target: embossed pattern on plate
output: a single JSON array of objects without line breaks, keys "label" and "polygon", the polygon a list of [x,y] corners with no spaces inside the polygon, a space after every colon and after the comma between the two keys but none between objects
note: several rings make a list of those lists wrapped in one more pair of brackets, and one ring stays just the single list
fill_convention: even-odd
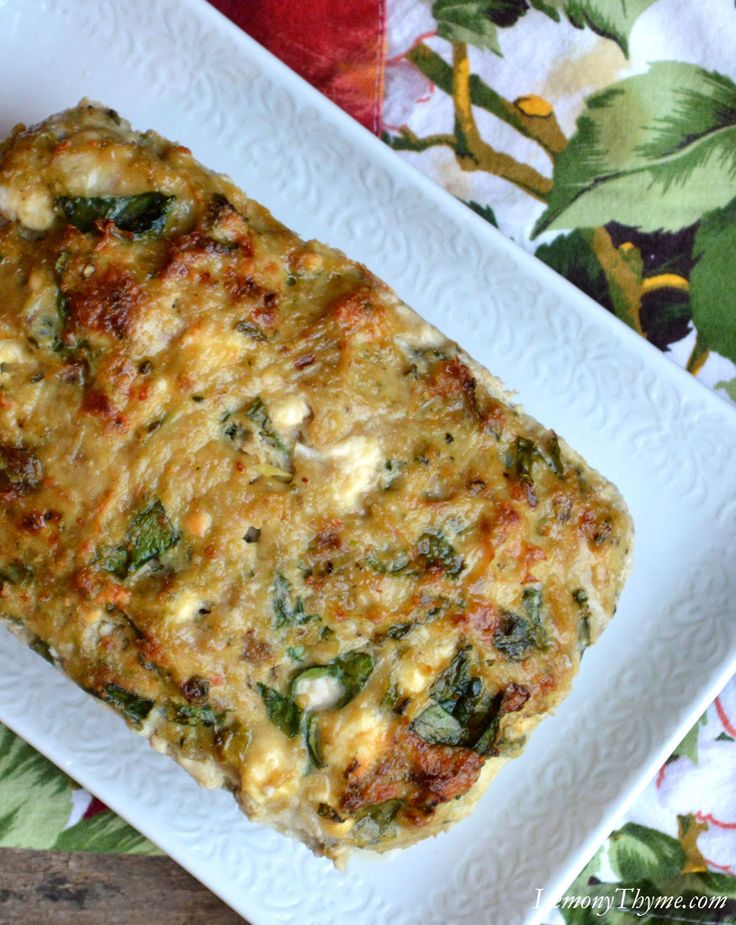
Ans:
[{"label": "embossed pattern on plate", "polygon": [[541,724],[524,756],[506,767],[472,816],[444,836],[384,859],[356,858],[345,875],[299,845],[245,820],[227,793],[202,791],[180,769],[136,739],[110,711],[94,702],[38,657],[0,630],[0,718],[144,832],[255,925],[461,925],[516,925],[540,921],[545,909],[533,909],[539,887],[551,904],[726,678],[736,664],[736,571],[731,563],[736,539],[736,493],[731,469],[736,455],[736,414],[573,288],[413,170],[200,0],[0,0],[0,132],[17,122],[38,120],[89,95],[116,107],[139,128],[152,127],[190,146],[204,163],[223,170],[304,236],[320,238],[363,260],[413,306],[516,390],[528,411],[556,430],[622,489],[638,527],[634,570],[615,621],[586,658],[572,694],[555,716]]}]

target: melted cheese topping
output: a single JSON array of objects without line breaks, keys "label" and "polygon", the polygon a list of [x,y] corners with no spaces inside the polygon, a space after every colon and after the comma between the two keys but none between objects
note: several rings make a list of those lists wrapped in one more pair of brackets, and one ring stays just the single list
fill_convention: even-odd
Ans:
[{"label": "melted cheese topping", "polygon": [[432,834],[467,812],[502,761],[520,750],[527,732],[567,693],[584,647],[594,641],[611,615],[628,566],[631,526],[619,494],[555,436],[511,406],[493,377],[407,307],[365,268],[317,242],[303,242],[225,179],[202,168],[186,150],[152,133],[136,134],[110,109],[84,104],[30,129],[18,127],[0,150],[0,377],[0,616],[208,787],[228,782],[246,812],[338,859],[350,847],[392,848]]}]

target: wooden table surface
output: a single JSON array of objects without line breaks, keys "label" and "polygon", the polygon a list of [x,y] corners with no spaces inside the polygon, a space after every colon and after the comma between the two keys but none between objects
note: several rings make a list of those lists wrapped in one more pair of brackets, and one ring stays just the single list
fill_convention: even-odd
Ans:
[{"label": "wooden table surface", "polygon": [[0,925],[242,925],[246,922],[169,858],[55,852],[12,849],[0,849]]}]

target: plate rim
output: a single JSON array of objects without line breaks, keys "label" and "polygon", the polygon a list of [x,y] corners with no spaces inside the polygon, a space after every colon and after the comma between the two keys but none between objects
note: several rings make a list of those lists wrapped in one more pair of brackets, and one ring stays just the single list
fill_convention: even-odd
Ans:
[{"label": "plate rim", "polygon": [[[263,62],[270,76],[294,88],[294,94],[325,114],[340,132],[355,140],[355,144],[409,188],[417,188],[434,201],[459,224],[468,225],[476,234],[488,236],[495,250],[509,255],[523,268],[530,261],[534,278],[558,295],[563,303],[577,303],[582,313],[597,325],[607,326],[613,338],[621,338],[648,368],[652,368],[657,376],[669,378],[679,395],[690,396],[713,412],[736,434],[736,410],[730,403],[661,354],[659,350],[534,256],[510,240],[444,189],[403,160],[367,129],[358,123],[204,0],[180,0],[180,5],[187,8],[206,23],[210,21],[215,29],[225,31],[244,48],[248,58]],[[605,817],[609,821],[627,810],[646,786],[654,772],[692,723],[723,686],[736,668],[736,650],[730,662],[702,688],[696,704],[690,704],[687,719],[680,722],[660,746],[648,754],[645,766],[637,772],[637,787],[630,787],[607,806]],[[32,734],[18,731],[12,719],[0,716],[3,722],[63,769],[65,762],[52,757],[58,750],[44,742],[37,742]],[[600,822],[577,851],[587,859],[610,830],[608,823]],[[227,897],[200,876],[186,856],[168,847],[164,851],[230,905]],[[120,805],[116,795],[105,794],[104,801],[123,818],[128,818],[125,805]],[[260,913],[255,907],[248,909],[245,901],[235,910],[249,917],[254,924],[259,921]],[[540,921],[558,897],[550,895],[533,920]],[[145,823],[136,819],[133,825],[158,844],[157,836],[146,831]],[[82,781],[91,792],[96,792],[94,781]],[[7,7],[0,2],[0,18]]]}]

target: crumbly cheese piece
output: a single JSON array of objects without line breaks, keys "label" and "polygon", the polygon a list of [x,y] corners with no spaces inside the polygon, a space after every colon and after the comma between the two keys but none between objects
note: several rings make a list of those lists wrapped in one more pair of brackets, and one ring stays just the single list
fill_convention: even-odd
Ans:
[{"label": "crumbly cheese piece", "polygon": [[354,847],[387,850],[435,834],[469,811],[502,763],[519,752],[529,732],[567,694],[583,653],[611,617],[628,568],[632,527],[620,495],[561,440],[512,406],[494,378],[413,312],[363,266],[316,242],[303,242],[229,181],[201,167],[185,149],[150,132],[138,134],[112,110],[85,103],[29,129],[19,126],[0,147],[0,544],[0,618],[206,786],[229,786],[248,815],[286,832],[339,861]]},{"label": "crumbly cheese piece", "polygon": [[380,448],[376,441],[362,435],[356,435],[347,438],[329,449],[326,455],[331,464],[328,478],[331,484],[334,501],[340,510],[348,510],[354,507],[362,496],[370,489],[376,475],[382,456]]},{"label": "crumbly cheese piece", "polygon": [[285,397],[275,399],[270,406],[270,413],[272,421],[277,430],[286,433],[298,427],[306,419],[310,412],[309,406],[304,398],[298,395],[289,395]]},{"label": "crumbly cheese piece", "polygon": [[28,358],[29,352],[26,348],[22,340],[9,338],[0,340],[0,364],[20,363]]},{"label": "crumbly cheese piece", "polygon": [[0,214],[13,221],[18,221],[30,230],[44,230],[52,224],[55,217],[53,207],[53,202],[48,190],[44,188],[26,191],[18,187],[1,187],[0,192]]},{"label": "crumbly cheese piece", "polygon": [[337,678],[328,674],[322,674],[312,678],[299,677],[294,686],[293,693],[295,701],[303,710],[318,711],[334,707],[339,701],[343,693],[343,687]]}]

